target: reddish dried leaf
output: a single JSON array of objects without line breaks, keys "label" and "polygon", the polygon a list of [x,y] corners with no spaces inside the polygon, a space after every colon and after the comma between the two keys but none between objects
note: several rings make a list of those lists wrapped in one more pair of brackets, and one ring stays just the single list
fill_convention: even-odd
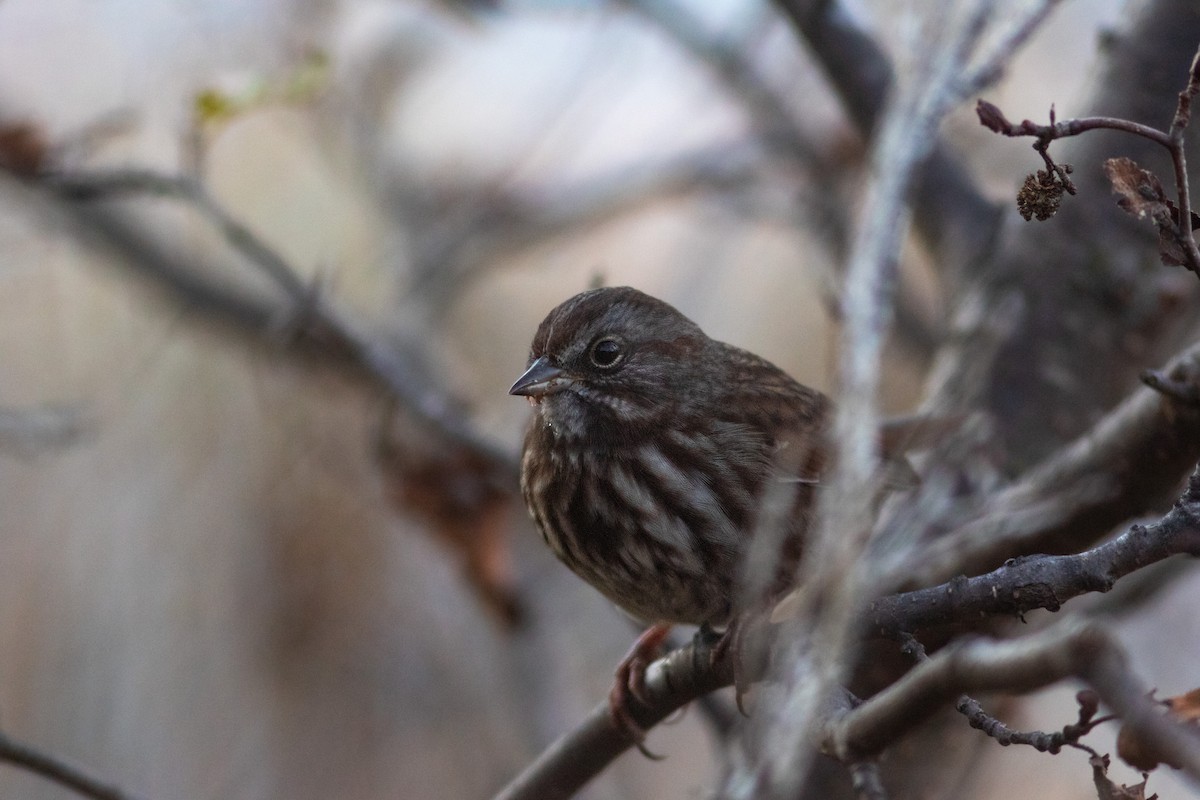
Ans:
[{"label": "reddish dried leaf", "polygon": [[[1178,769],[1179,765],[1147,743],[1139,739],[1126,725],[1122,725],[1117,738],[1118,755],[1129,764],[1144,771],[1152,769],[1162,763]],[[1200,688],[1199,688],[1163,701],[1166,713],[1181,723],[1190,725],[1195,729],[1200,718]]]},{"label": "reddish dried leaf", "polygon": [[0,125],[0,167],[22,177],[35,177],[46,164],[50,148],[42,130],[28,121]]},{"label": "reddish dried leaf", "polygon": [[1166,763],[1171,766],[1175,766],[1147,743],[1142,740],[1126,725],[1122,725],[1118,733],[1117,742],[1117,754],[1123,761],[1137,769],[1144,771],[1152,770],[1162,763]]},{"label": "reddish dried leaf", "polygon": [[1168,699],[1167,701],[1171,714],[1183,722],[1195,722],[1200,720],[1200,687],[1183,694]]},{"label": "reddish dried leaf", "polygon": [[431,437],[415,426],[402,422],[394,425],[378,448],[388,496],[396,507],[424,521],[429,530],[450,547],[462,560],[467,579],[485,605],[508,627],[518,625],[524,615],[517,592],[510,540],[512,494],[497,477],[494,465],[464,447]]}]

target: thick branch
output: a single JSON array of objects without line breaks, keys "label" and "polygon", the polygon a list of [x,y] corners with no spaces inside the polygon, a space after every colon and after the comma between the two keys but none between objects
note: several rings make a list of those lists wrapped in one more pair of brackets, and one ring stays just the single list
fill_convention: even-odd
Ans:
[{"label": "thick branch", "polygon": [[959,578],[939,586],[881,598],[870,606],[870,628],[877,635],[894,636],[951,622],[975,619],[982,615],[999,614],[1019,615],[1035,609],[1057,610],[1069,599],[1089,592],[1107,592],[1120,577],[1179,553],[1200,557],[1200,469],[1190,477],[1188,489],[1167,515],[1155,524],[1145,526],[1134,524],[1118,538],[1080,554],[1057,556],[1043,555],[1014,559],[990,573],[970,578]]}]

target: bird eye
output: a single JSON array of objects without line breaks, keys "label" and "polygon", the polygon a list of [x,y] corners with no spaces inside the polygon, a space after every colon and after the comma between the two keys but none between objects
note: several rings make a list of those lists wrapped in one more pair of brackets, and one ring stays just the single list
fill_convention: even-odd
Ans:
[{"label": "bird eye", "polygon": [[590,359],[595,366],[603,368],[613,367],[620,361],[623,355],[623,346],[619,340],[612,338],[602,338],[593,344],[589,353]]}]

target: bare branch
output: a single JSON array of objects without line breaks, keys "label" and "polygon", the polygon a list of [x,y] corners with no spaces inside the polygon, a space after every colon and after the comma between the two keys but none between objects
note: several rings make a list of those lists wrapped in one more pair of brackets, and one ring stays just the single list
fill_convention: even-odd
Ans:
[{"label": "bare branch", "polygon": [[1187,491],[1166,516],[1150,526],[1134,525],[1114,540],[1077,555],[1040,555],[1011,560],[992,572],[970,578],[958,578],[939,586],[881,598],[870,605],[870,629],[879,636],[896,636],[950,622],[974,619],[986,614],[1020,615],[1037,608],[1057,611],[1065,601],[1088,592],[1107,592],[1120,577],[1179,553],[1200,557],[1200,468],[1191,476]]},{"label": "bare branch", "polygon": [[960,694],[984,691],[1029,692],[1074,675],[1092,684],[1103,700],[1143,737],[1188,772],[1195,779],[1200,781],[1200,737],[1159,712],[1130,672],[1123,652],[1105,631],[1094,623],[1068,620],[1061,624],[1022,638],[1006,641],[961,641],[953,643],[862,704],[826,726],[823,749],[844,761],[873,756]]},{"label": "bare branch", "polygon": [[[1146,388],[1139,388],[1081,437],[1048,457],[1018,482],[990,496],[979,514],[929,546],[909,576],[908,586],[929,585],[959,574],[977,574],[1015,556],[1041,552],[1072,552],[1090,544],[1124,520],[1149,510],[1154,502],[1170,489],[1200,456],[1200,410]],[[1200,385],[1200,342],[1171,361],[1164,374],[1180,384]]]},{"label": "bare branch", "polygon": [[[1076,696],[1080,708],[1077,722],[1067,725],[1061,730],[1052,732],[1034,731],[1014,731],[997,718],[987,713],[979,702],[966,694],[960,695],[955,704],[955,709],[966,717],[971,727],[983,732],[1002,746],[1017,744],[1030,746],[1039,751],[1057,754],[1063,746],[1072,746],[1096,755],[1096,751],[1078,742],[1079,738],[1089,732],[1097,725],[1112,718],[1106,717],[1097,720],[1093,718],[1098,708],[1099,698],[1093,690],[1082,690]],[[924,647],[915,637],[905,634],[902,638],[904,652],[911,655],[920,663],[929,659]]]},{"label": "bare branch", "polygon": [[[429,306],[434,317],[443,313],[465,283],[503,259],[553,237],[579,233],[660,202],[687,195],[706,192],[734,198],[754,188],[756,181],[769,171],[770,161],[759,145],[742,141],[729,141],[668,158],[630,164],[578,182],[541,187],[534,191],[496,186],[483,193],[475,184],[440,191],[437,206],[467,207],[466,218],[449,225],[443,222],[423,238],[416,257],[418,265],[410,293]],[[394,203],[421,217],[433,215],[429,199],[415,196],[421,192],[413,191],[413,197],[393,199]],[[729,203],[735,211],[742,207],[737,203]]]},{"label": "bare branch", "polygon": [[[123,170],[114,172],[47,175],[29,188],[43,190],[38,199],[51,199],[87,242],[107,248],[140,274],[153,280],[190,308],[206,312],[207,316],[312,357],[346,368],[388,390],[410,412],[457,446],[465,447],[491,467],[497,485],[514,486],[517,466],[511,454],[477,431],[422,363],[423,344],[403,337],[385,341],[371,335],[334,308],[332,302],[309,285],[281,255],[229,214],[194,179],[139,170]],[[219,230],[233,248],[273,281],[283,292],[287,303],[223,282],[144,226],[137,216],[116,207],[114,200],[132,195],[173,197],[195,208]],[[281,342],[280,331],[290,329],[295,335]]]},{"label": "bare branch", "polygon": [[761,77],[747,60],[744,51],[705,32],[697,19],[685,9],[668,0],[619,0],[620,4],[635,10],[669,33],[677,42],[702,63],[709,65],[732,90],[732,96],[747,107],[758,126],[765,141],[818,175],[827,173],[829,169],[777,92]]},{"label": "bare branch", "polygon": [[[981,100],[977,104],[977,113],[982,124],[995,132],[1008,137],[1036,137],[1034,148],[1041,154],[1049,169],[1055,169],[1070,193],[1075,194],[1074,187],[1048,155],[1048,145],[1054,140],[1076,136],[1089,131],[1108,129],[1132,134],[1164,147],[1171,157],[1175,175],[1177,208],[1165,205],[1160,219],[1157,214],[1154,220],[1161,230],[1168,233],[1174,244],[1170,256],[1164,251],[1164,260],[1170,263],[1181,263],[1200,277],[1200,252],[1192,235],[1193,224],[1188,184],[1184,131],[1190,117],[1190,99],[1200,88],[1200,49],[1193,59],[1187,87],[1180,92],[1178,105],[1169,132],[1129,120],[1111,117],[1092,117],[1056,122],[1052,108],[1049,125],[1038,125],[1027,119],[1019,124],[1012,124],[996,106]],[[1128,208],[1126,204],[1131,201],[1144,208],[1144,199],[1131,187],[1120,205],[1140,217],[1146,214]],[[1155,178],[1153,182],[1159,196],[1162,190]],[[1119,183],[1110,172],[1116,192]]]},{"label": "bare branch", "polygon": [[[1107,659],[1112,644],[1094,624],[1071,621],[1013,643],[973,643],[957,647],[965,656],[934,656],[964,660],[938,665],[930,675],[913,679],[875,706],[875,698],[866,702],[867,713],[849,712],[827,728],[826,741],[834,754],[851,764],[868,759],[937,708],[966,692],[992,689],[1022,693],[1074,674],[1092,683],[1115,711],[1175,755],[1181,741],[1160,722],[1149,718],[1122,661]],[[881,598],[871,604],[865,623],[868,633],[895,639],[949,622],[1025,613],[1037,609],[1058,610],[1066,600],[1087,592],[1106,591],[1122,576],[1178,553],[1200,557],[1200,466],[1182,497],[1163,519],[1151,526],[1134,525],[1114,542],[1071,556],[1037,556],[1017,560],[988,575],[954,580],[939,586]],[[607,703],[600,704],[581,725],[559,739],[497,796],[497,800],[523,800],[536,797],[565,798],[572,794],[635,743],[613,725]],[[729,658],[713,664],[707,644],[698,640],[654,663],[647,675],[650,708],[635,702],[630,707],[635,719],[647,730],[698,695],[731,685],[733,676]],[[1180,762],[1200,764],[1200,749]],[[958,684],[960,666],[973,676]]]},{"label": "bare branch", "polygon": [[[582,723],[554,743],[495,796],[493,800],[563,800],[571,796],[621,754],[636,745],[627,732],[614,725],[608,702],[603,702],[592,710]],[[647,730],[699,696],[731,685],[733,678],[731,659],[723,659],[714,664],[711,658],[711,642],[698,636],[693,643],[672,652],[652,664],[646,674],[646,698],[652,702],[648,707],[636,698],[630,698],[629,711],[643,730]]]}]

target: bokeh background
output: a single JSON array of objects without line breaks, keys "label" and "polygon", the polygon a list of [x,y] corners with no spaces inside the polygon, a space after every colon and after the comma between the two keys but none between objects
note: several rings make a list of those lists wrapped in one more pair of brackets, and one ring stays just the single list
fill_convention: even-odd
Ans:
[{"label": "bokeh background", "polygon": [[[0,195],[0,730],[76,760],[147,798],[485,798],[603,697],[634,627],[545,553],[519,506],[497,500],[478,524],[425,508],[410,462],[381,460],[380,431],[390,427],[382,393],[339,371],[289,354],[285,319],[277,338],[245,335],[82,240],[54,209],[6,177]],[[634,285],[671,301],[715,336],[763,354],[806,383],[830,386],[838,263],[863,185],[863,147],[811,60],[769,6],[748,0],[680,1],[685,21],[716,41],[734,42],[777,95],[836,184],[815,170],[763,167],[753,114],[715,68],[636,3],[512,2],[495,9],[460,3],[306,0],[3,0],[0,4],[0,125],[29,125],[62,169],[194,170],[223,205],[374,338],[419,343],[432,388],[462,400],[465,415],[503,452],[516,454],[528,408],[505,391],[523,367],[530,336],[549,307],[596,281]],[[1100,0],[1063,4],[989,96],[1012,117],[1069,116],[1085,92],[1097,44],[1131,4]],[[590,797],[700,798],[720,766],[705,716],[695,711],[650,737],[665,763],[627,755],[590,790]],[[964,727],[974,769],[947,796],[1092,796],[1086,757],[1003,750]],[[1182,583],[1121,625],[1146,679],[1171,694],[1197,685],[1196,581]],[[912,408],[944,313],[921,251],[904,257],[910,331],[888,351],[886,407]],[[989,137],[963,108],[944,129],[992,196],[1010,196],[1036,160],[1024,144]],[[132,209],[232,284],[261,282],[207,223],[175,204],[143,198]],[[850,3],[887,46],[901,44],[921,3]],[[1033,697],[1012,724],[1055,729],[1073,718],[1069,687]],[[63,789],[0,765],[0,797],[62,798]],[[479,549],[500,602],[469,575],[463,543],[487,536]],[[1176,798],[1189,790],[1157,775],[1151,787]],[[400,447],[419,449],[410,422]]]}]

